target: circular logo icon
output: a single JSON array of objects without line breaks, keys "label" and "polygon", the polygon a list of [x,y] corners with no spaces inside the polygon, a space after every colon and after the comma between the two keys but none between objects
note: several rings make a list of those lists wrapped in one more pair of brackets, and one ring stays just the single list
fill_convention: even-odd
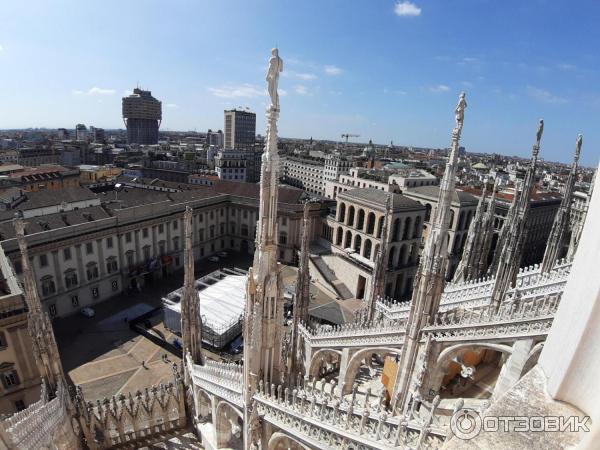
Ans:
[{"label": "circular logo icon", "polygon": [[480,432],[482,428],[482,420],[478,412],[472,409],[463,408],[455,413],[452,417],[450,423],[450,428],[454,435],[463,440],[468,440],[477,436]]}]

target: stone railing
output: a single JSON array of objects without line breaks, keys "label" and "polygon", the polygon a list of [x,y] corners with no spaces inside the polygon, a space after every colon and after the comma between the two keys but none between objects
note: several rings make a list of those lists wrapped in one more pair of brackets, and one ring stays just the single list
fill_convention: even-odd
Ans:
[{"label": "stone railing", "polygon": [[560,294],[550,295],[516,303],[503,305],[498,311],[493,305],[471,310],[456,310],[440,313],[435,316],[433,325],[424,328],[424,335],[431,335],[434,340],[442,341],[487,340],[514,338],[522,338],[534,336],[545,335],[549,332],[552,322],[560,301]]},{"label": "stone railing", "polygon": [[203,366],[191,364],[191,359],[187,357],[188,370],[191,376],[193,385],[230,402],[241,408],[243,407],[243,366],[233,363],[224,363],[207,360]]},{"label": "stone railing", "polygon": [[[539,265],[521,268],[517,277],[516,286],[508,291],[506,299],[510,300],[517,295],[523,298],[530,298],[545,294],[548,295],[562,292],[569,274],[572,263],[561,258],[549,273],[542,273]],[[442,296],[439,309],[441,312],[451,310],[458,307],[467,308],[474,308],[489,304],[495,278],[493,276],[454,284],[449,282],[445,287]],[[411,302],[396,303],[392,298],[381,298],[377,304],[377,308],[386,319],[407,319],[410,312]]]},{"label": "stone railing", "polygon": [[176,366],[174,366],[174,380],[170,383],[152,387],[126,395],[122,394],[96,401],[96,403],[85,401],[81,390],[78,386],[75,401],[76,415],[83,433],[87,446],[91,450],[105,449],[120,445],[132,445],[137,441],[185,427],[186,423],[185,400],[185,391],[183,381]]},{"label": "stone railing", "polygon": [[371,325],[352,323],[348,323],[328,328],[313,328],[303,324],[299,325],[299,329],[304,341],[314,348],[366,347],[371,346],[394,346],[401,345],[404,341],[404,337],[406,325],[406,321],[402,320],[396,321],[384,321]]},{"label": "stone railing", "polygon": [[[69,395],[63,384],[59,384],[55,398],[49,400],[45,387],[42,385],[40,400],[34,403],[27,408],[15,414],[0,422],[2,433],[7,442],[8,448],[22,450],[49,448],[57,448],[55,440],[62,439],[67,446],[70,438],[74,441],[75,437],[71,428],[71,417],[69,411]],[[71,429],[71,436],[65,436],[62,430],[68,430]]]},{"label": "stone railing", "polygon": [[[342,449],[395,449],[440,448],[447,436],[447,430],[435,423],[434,413],[440,398],[435,400],[430,413],[424,414],[422,418],[399,416],[393,416],[385,407],[384,397],[380,397],[377,405],[373,406],[368,402],[369,392],[362,403],[355,386],[350,396],[341,399],[331,394],[326,394],[327,389],[308,388],[306,380],[304,388],[291,391],[285,387],[272,385],[267,389],[260,383],[258,392],[253,396],[259,417],[284,433],[307,443],[313,448]],[[335,392],[334,386],[329,392]]]}]

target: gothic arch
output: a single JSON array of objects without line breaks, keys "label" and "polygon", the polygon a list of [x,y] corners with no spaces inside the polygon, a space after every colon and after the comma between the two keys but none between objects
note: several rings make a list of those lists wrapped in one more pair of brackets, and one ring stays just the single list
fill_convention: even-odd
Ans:
[{"label": "gothic arch", "polygon": [[221,399],[217,405],[216,410],[215,427],[217,448],[230,447],[236,447],[236,445],[230,445],[233,441],[241,445],[243,440],[243,414],[229,403]]},{"label": "gothic arch", "polygon": [[[334,355],[339,361],[341,358],[341,352],[336,350],[330,349],[321,349],[312,356],[308,373],[311,378],[319,377],[319,371],[323,363],[332,363]],[[328,357],[331,359],[328,362]]]},{"label": "gothic arch", "polygon": [[295,439],[281,432],[274,432],[271,436],[268,442],[267,450],[310,450],[310,448],[302,444]]},{"label": "gothic arch", "polygon": [[464,211],[461,211],[459,215],[459,220],[457,226],[457,230],[461,230],[464,229],[465,223],[464,224],[465,215]]},{"label": "gothic arch", "polygon": [[212,417],[212,406],[214,401],[214,397],[203,389],[194,386],[196,394],[194,399],[195,401],[195,409],[196,415],[200,421],[210,422],[215,419]]},{"label": "gothic arch", "polygon": [[466,343],[458,344],[445,348],[439,355],[436,362],[436,366],[440,366],[448,361],[455,354],[460,351],[466,349],[483,348],[497,351],[502,353],[511,354],[513,350],[511,346],[501,344],[487,343],[484,342],[478,343],[471,342],[473,343]]},{"label": "gothic arch", "polygon": [[383,357],[392,354],[401,355],[401,349],[387,348],[366,348],[357,352],[351,357],[345,370],[344,380],[339,380],[344,382],[343,393],[346,394],[351,393],[358,370],[362,364],[362,363],[365,358],[370,358],[374,353]]}]

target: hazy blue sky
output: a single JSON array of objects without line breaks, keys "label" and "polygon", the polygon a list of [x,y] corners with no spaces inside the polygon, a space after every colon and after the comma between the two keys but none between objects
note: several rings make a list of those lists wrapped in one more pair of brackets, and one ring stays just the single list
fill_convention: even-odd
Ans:
[{"label": "hazy blue sky", "polygon": [[449,143],[454,108],[460,90],[467,91],[468,106],[462,140],[468,150],[525,155],[530,151],[539,118],[544,117],[546,125],[541,154],[546,159],[570,161],[577,133],[584,133],[583,162],[595,166],[600,155],[600,1],[548,0],[417,0],[401,3],[387,0],[251,1],[48,1],[2,1],[2,25],[0,29],[0,128],[39,126],[72,127],[79,122],[106,128],[121,127],[121,97],[138,83],[163,101],[163,129],[177,130],[223,128],[223,108],[247,106],[258,113],[258,133],[264,132],[266,97],[264,75],[271,47],[278,45],[286,68],[279,85],[283,92],[280,134],[284,136],[339,139],[342,132],[361,134],[360,141],[390,142],[405,145],[446,147]]}]

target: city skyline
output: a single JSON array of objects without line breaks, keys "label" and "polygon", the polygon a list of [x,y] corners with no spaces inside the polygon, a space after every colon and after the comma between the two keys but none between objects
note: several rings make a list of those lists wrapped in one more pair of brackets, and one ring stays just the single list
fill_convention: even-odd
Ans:
[{"label": "city skyline", "polygon": [[17,69],[0,72],[1,128],[74,127],[77,122],[105,128],[123,128],[120,112],[121,98],[138,84],[164,103],[161,131],[223,129],[223,110],[246,105],[257,113],[257,133],[264,134],[266,97],[264,86],[265,65],[256,62],[274,45],[278,45],[286,65],[281,79],[282,99],[289,113],[280,123],[280,135],[289,137],[340,140],[340,133],[361,134],[357,140],[421,147],[446,148],[449,144],[447,111],[460,90],[468,91],[469,105],[463,142],[468,151],[526,156],[530,151],[538,118],[543,117],[547,125],[540,156],[549,161],[570,162],[577,132],[584,135],[582,164],[596,167],[600,140],[594,125],[600,106],[600,92],[595,92],[600,64],[592,44],[599,37],[592,20],[599,7],[590,1],[569,9],[566,2],[483,4],[388,1],[369,6],[322,2],[316,15],[314,6],[260,3],[229,8],[214,3],[192,4],[176,1],[165,15],[158,2],[117,4],[112,2],[79,5],[70,1],[69,15],[60,13],[65,9],[37,1],[24,6],[13,3],[6,6],[6,15],[14,17],[0,34],[0,65]]}]

